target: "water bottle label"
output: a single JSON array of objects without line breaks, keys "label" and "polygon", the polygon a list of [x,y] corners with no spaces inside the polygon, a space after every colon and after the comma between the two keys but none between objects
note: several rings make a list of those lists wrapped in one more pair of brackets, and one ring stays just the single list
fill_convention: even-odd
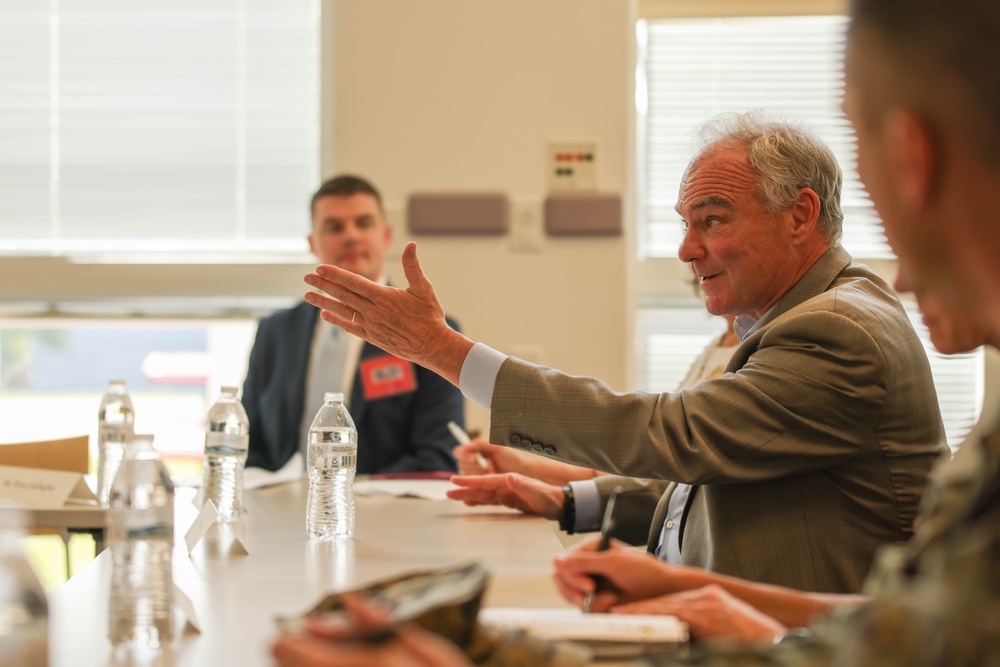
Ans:
[{"label": "water bottle label", "polygon": [[220,454],[247,452],[249,439],[247,434],[237,434],[220,431],[208,431],[206,435],[205,445],[207,454],[211,449]]},{"label": "water bottle label", "polygon": [[99,428],[99,440],[102,442],[127,442],[132,434],[129,425],[121,424],[114,425],[110,424],[102,424]]},{"label": "water bottle label", "polygon": [[324,540],[337,540],[350,538],[354,532],[353,482],[357,461],[357,436],[355,428],[346,427],[316,428],[309,430],[308,463],[309,491],[307,501],[307,531],[312,538]]},{"label": "water bottle label", "polygon": [[111,510],[112,515],[110,519],[113,524],[121,528],[126,535],[159,536],[173,534],[173,511],[172,504],[168,506],[145,508],[141,509],[117,507]]}]

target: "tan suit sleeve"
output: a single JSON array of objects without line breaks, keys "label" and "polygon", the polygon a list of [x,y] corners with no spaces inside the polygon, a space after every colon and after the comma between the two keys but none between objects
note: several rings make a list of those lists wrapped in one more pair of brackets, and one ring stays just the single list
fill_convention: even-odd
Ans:
[{"label": "tan suit sleeve", "polygon": [[734,372],[677,393],[615,392],[599,380],[571,376],[512,358],[504,363],[497,378],[492,407],[490,442],[518,447],[575,464],[617,474],[702,484],[755,481],[833,466],[857,455],[857,438],[842,425],[874,422],[885,396],[885,360],[873,338],[857,320],[836,313],[824,312],[785,317],[779,326],[768,328],[740,347],[729,366]]}]

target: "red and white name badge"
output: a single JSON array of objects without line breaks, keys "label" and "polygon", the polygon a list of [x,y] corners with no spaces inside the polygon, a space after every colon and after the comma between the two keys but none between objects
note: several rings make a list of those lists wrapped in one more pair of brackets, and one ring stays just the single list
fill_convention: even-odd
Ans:
[{"label": "red and white name badge", "polygon": [[372,400],[409,392],[415,391],[417,387],[415,372],[412,364],[399,358],[389,355],[362,360],[360,366],[364,395],[367,400]]}]

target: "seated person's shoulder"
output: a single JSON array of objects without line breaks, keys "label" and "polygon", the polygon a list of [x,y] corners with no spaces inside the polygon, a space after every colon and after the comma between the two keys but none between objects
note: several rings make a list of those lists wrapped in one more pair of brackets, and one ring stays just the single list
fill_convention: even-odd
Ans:
[{"label": "seated person's shoulder", "polygon": [[314,322],[318,310],[313,306],[304,301],[292,307],[278,309],[260,318],[258,327],[265,327],[288,325],[307,322]]}]

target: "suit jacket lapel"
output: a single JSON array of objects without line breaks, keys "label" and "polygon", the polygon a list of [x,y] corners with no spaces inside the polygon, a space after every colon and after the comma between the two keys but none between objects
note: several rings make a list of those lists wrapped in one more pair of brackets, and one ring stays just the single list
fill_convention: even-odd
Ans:
[{"label": "suit jacket lapel", "polygon": [[320,309],[304,302],[297,307],[299,311],[296,315],[297,324],[289,330],[291,350],[295,353],[285,356],[293,367],[285,369],[275,369],[289,379],[290,383],[287,389],[290,394],[290,413],[289,418],[294,420],[294,429],[299,430],[299,417],[305,409],[305,387],[311,353],[313,335]]},{"label": "suit jacket lapel", "polygon": [[678,527],[678,551],[683,554],[683,544],[684,532],[689,514],[696,495],[698,495],[699,485],[691,485],[689,489],[684,508],[681,515],[680,523]]},{"label": "suit jacket lapel", "polygon": [[837,245],[832,247],[816,261],[795,285],[785,293],[765,316],[757,323],[756,329],[776,319],[786,312],[806,301],[826,291],[836,279],[852,261],[851,257],[841,246]]},{"label": "suit jacket lapel", "polygon": [[669,501],[677,487],[677,482],[671,482],[663,492],[657,504],[650,526],[650,530],[647,542],[647,551],[654,554],[659,543],[669,507]]}]

